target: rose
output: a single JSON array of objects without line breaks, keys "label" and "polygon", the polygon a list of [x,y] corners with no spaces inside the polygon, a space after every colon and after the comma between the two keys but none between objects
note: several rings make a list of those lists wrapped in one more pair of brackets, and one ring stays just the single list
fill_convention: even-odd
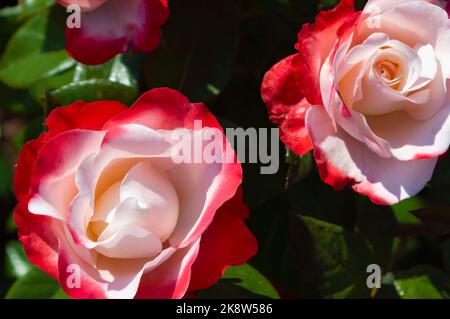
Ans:
[{"label": "rose", "polygon": [[438,156],[447,151],[450,138],[450,95],[448,91],[450,74],[450,30],[448,16],[444,9],[444,1],[382,0],[370,0],[362,12],[354,12],[353,1],[344,0],[333,10],[320,13],[314,25],[303,25],[296,47],[299,52],[281,61],[268,72],[262,85],[262,95],[268,107],[271,119],[281,128],[281,137],[287,146],[301,156],[312,149],[323,180],[337,189],[349,184],[358,192],[368,195],[372,201],[382,204],[393,204],[420,191],[432,175]]},{"label": "rose", "polygon": [[313,149],[322,179],[336,189],[351,185],[355,191],[369,196],[372,201],[379,204],[393,204],[419,192],[431,177],[438,157],[447,151],[450,139],[450,23],[442,1],[395,0],[369,0],[363,12],[355,12],[353,0],[343,0],[334,10],[319,13],[315,24],[305,24],[300,31],[296,48],[299,52],[279,62],[266,74],[262,87],[262,96],[268,107],[271,120],[280,127],[282,140],[292,151],[302,155]]},{"label": "rose", "polygon": [[83,12],[88,12],[93,10],[100,6],[108,0],[58,0],[58,1],[61,5],[68,6],[73,5],[71,4],[78,5]]},{"label": "rose", "polygon": [[[227,266],[241,264],[256,252],[256,241],[243,222],[248,214],[239,186],[242,180],[241,166],[237,161],[182,163],[172,160],[177,154],[173,149],[182,143],[175,137],[190,134],[193,140],[188,143],[204,142],[199,134],[212,130],[221,137],[218,154],[235,154],[214,117],[202,104],[192,104],[181,94],[170,89],[156,89],[146,93],[130,108],[113,101],[102,101],[91,103],[78,102],[69,106],[55,109],[46,120],[48,131],[24,146],[19,158],[14,181],[15,192],[19,202],[14,213],[20,240],[30,261],[57,279],[67,293],[75,298],[182,298],[185,293],[208,287],[218,280]],[[203,125],[193,130],[200,120]]]},{"label": "rose", "polygon": [[130,47],[136,52],[148,52],[156,49],[159,45],[161,35],[160,26],[167,20],[169,12],[167,0],[57,0],[63,6],[77,5],[81,8],[80,27],[66,27],[66,49],[69,55],[81,63],[91,65],[102,64],[118,54],[127,52]]}]

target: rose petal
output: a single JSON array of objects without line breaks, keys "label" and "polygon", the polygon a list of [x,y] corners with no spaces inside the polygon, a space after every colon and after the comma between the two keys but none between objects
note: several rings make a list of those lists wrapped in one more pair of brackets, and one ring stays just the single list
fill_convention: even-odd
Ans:
[{"label": "rose petal", "polygon": [[139,124],[155,130],[173,130],[183,128],[190,129],[194,129],[195,121],[201,121],[202,127],[207,127],[216,128],[222,130],[221,126],[216,119],[203,104],[192,103],[184,96],[180,93],[172,89],[166,88],[157,88],[149,91],[145,93],[135,102],[131,108],[126,111],[121,113],[106,124],[105,129],[122,125],[123,124]]},{"label": "rose petal", "polygon": [[[242,180],[242,170],[240,164],[235,160],[223,159],[223,163],[217,163],[207,164],[183,163],[176,166],[168,172],[176,188],[180,204],[179,223],[169,241],[173,247],[183,247],[189,244],[199,236],[210,224],[217,209],[225,202],[233,196]],[[144,94],[130,109],[119,115],[106,124],[105,128],[131,123],[135,123],[159,130],[198,129],[195,124],[200,122],[200,128],[207,127],[222,130],[221,126],[203,104],[191,104],[187,98],[176,91],[165,88],[152,90]],[[227,155],[234,159],[236,155],[227,141],[223,146],[222,154]]]},{"label": "rose petal", "polygon": [[100,6],[108,0],[57,0],[60,4],[67,7],[67,6],[72,5],[78,5],[84,13],[85,12],[95,10],[96,8]]},{"label": "rose petal", "polygon": [[342,60],[342,62],[337,64],[337,81],[340,95],[348,108],[352,108],[355,101],[361,100],[363,96],[361,85],[362,78],[370,65],[367,61],[375,52],[375,51],[389,40],[389,35],[382,33],[373,33],[361,44],[355,46],[349,50],[349,51]]},{"label": "rose petal", "polygon": [[37,160],[31,182],[29,209],[33,214],[45,215],[64,220],[69,208],[70,203],[75,196],[77,191],[74,181],[75,174],[82,161],[90,154],[98,152],[105,133],[101,131],[88,131],[78,129],[62,133],[52,139],[40,149],[39,156]]},{"label": "rose petal", "polygon": [[[80,166],[76,175],[76,184],[81,194],[90,198],[91,206],[94,207],[94,196],[99,192],[96,190],[98,182],[103,182],[100,179],[102,172],[107,172],[114,171],[118,166],[106,167],[117,159],[131,159],[136,158],[140,159],[150,157],[164,157],[171,145],[167,141],[163,135],[151,129],[141,125],[130,125],[119,126],[112,128],[107,132],[98,154],[94,154],[86,158]],[[137,162],[128,161],[123,163],[123,168],[113,174],[107,173],[108,182],[103,184],[108,187],[121,178],[120,172],[125,173]],[[105,190],[105,186],[101,186],[101,192]]]},{"label": "rose petal", "polygon": [[322,11],[318,14],[315,24],[304,24],[298,36],[298,42],[295,47],[299,52],[298,56],[294,59],[294,64],[297,70],[299,88],[310,104],[322,104],[321,87],[319,83],[321,68],[327,58],[332,52],[340,35],[340,29],[356,23],[361,13],[355,13],[353,0],[342,0],[334,9],[327,11]]},{"label": "rose petal", "polygon": [[18,228],[18,237],[20,241],[24,246],[25,253],[30,261],[32,263],[51,275],[51,276],[58,279],[58,243],[54,233],[52,224],[53,220],[49,217],[36,215],[29,212],[27,206],[26,202],[20,202],[16,207],[14,211],[14,221]]},{"label": "rose petal", "polygon": [[162,244],[158,237],[150,231],[141,227],[135,226],[132,224],[125,225],[121,224],[120,227],[115,227],[110,230],[108,226],[97,240],[96,251],[107,257],[125,259],[152,258],[158,255],[162,249]]},{"label": "rose petal", "polygon": [[[431,44],[437,50],[440,42],[446,38],[440,38],[448,33],[448,15],[441,7],[431,4],[426,1],[405,1],[397,2],[392,2],[393,6],[388,10],[384,11],[365,20],[359,29],[359,36],[364,39],[374,31],[374,26],[379,26],[376,30],[389,34],[392,39],[395,39],[413,48],[418,44]],[[428,26],[419,28],[416,26]]]},{"label": "rose petal", "polygon": [[149,230],[163,242],[169,238],[177,224],[179,212],[179,200],[175,189],[167,173],[154,167],[150,161],[145,161],[138,164],[131,169],[122,181],[120,188],[120,194],[121,202],[125,202],[128,199],[135,199],[135,209],[130,209],[125,211],[117,210],[115,215],[111,222],[111,227],[116,227],[131,221]]},{"label": "rose petal", "polygon": [[148,52],[156,48],[159,44],[161,34],[160,27],[168,17],[168,9],[167,0],[109,0],[93,11],[82,13],[81,19],[81,28],[66,28],[66,47],[68,54],[81,63],[92,65],[104,63],[117,54],[127,52],[129,47],[136,51]]},{"label": "rose petal", "polygon": [[[199,254],[192,268],[192,279],[189,287],[189,291],[194,291],[208,288],[220,279],[228,266],[233,266],[242,264],[257,253],[257,241],[248,229],[244,222],[244,218],[248,217],[249,213],[247,208],[243,201],[242,195],[243,195],[241,187],[234,197],[224,204],[218,211],[211,225],[203,235],[201,240]],[[233,236],[229,236],[232,232]]]},{"label": "rose petal", "polygon": [[391,156],[388,143],[376,136],[368,126],[364,117],[361,113],[353,111],[352,108],[347,107],[343,102],[340,95],[336,91],[338,85],[336,77],[339,66],[343,62],[353,40],[353,36],[349,36],[342,44],[340,49],[337,44],[333,51],[325,61],[320,74],[321,93],[324,101],[324,106],[335,129],[337,129],[337,124],[344,128],[347,132],[355,138],[364,143],[374,152],[380,156],[387,158]]},{"label": "rose petal", "polygon": [[446,102],[442,101],[444,106],[434,117],[425,121],[417,120],[404,113],[397,112],[379,117],[369,117],[368,122],[370,126],[377,135],[389,141],[393,155],[398,159],[403,160],[407,160],[436,157],[445,153],[449,147],[450,141],[450,93],[447,98]]},{"label": "rose petal", "polygon": [[370,13],[374,14],[375,13],[377,14],[385,12],[401,4],[410,2],[419,1],[423,1],[431,3],[435,5],[440,5],[441,0],[368,0],[364,10],[365,13]]},{"label": "rose petal", "polygon": [[[184,247],[197,238],[202,234],[213,220],[215,212],[228,200],[233,197],[242,179],[242,170],[240,165],[237,161],[234,151],[231,147],[228,142],[225,142],[222,149],[223,155],[220,161],[214,162],[209,164],[203,161],[200,163],[184,162],[179,164],[167,171],[177,191],[179,202],[179,215],[177,226],[169,239],[169,241],[172,247]],[[197,134],[193,134],[192,141],[193,145],[204,145],[210,143],[203,140],[201,136]]]},{"label": "rose petal", "polygon": [[196,259],[199,249],[200,238],[185,248],[177,249],[173,255],[169,259],[155,267],[150,271],[146,272],[143,276],[136,297],[139,299],[144,298],[159,299],[168,298],[181,299],[185,294],[189,285],[191,274],[191,269],[192,265]]},{"label": "rose petal", "polygon": [[329,118],[323,108],[316,106],[309,110],[307,116],[307,126],[314,144],[315,150],[314,156],[319,167],[322,179],[336,188],[341,188],[349,183],[356,191],[366,195],[375,203],[391,205],[416,194],[420,191],[431,177],[438,158],[405,162],[394,159],[384,159],[371,152],[365,145],[354,139],[342,130],[335,131]]},{"label": "rose petal", "polygon": [[125,105],[115,101],[100,101],[88,103],[81,101],[79,101],[68,106],[56,108],[50,113],[45,122],[49,132],[49,136],[53,137],[60,133],[70,130],[76,129],[91,130],[101,130],[106,122],[118,114],[129,108]]},{"label": "rose petal", "polygon": [[277,63],[267,72],[264,78],[261,90],[262,97],[267,106],[271,121],[277,125],[280,129],[280,138],[292,151],[300,155],[304,155],[311,150],[312,146],[305,126],[304,119],[306,112],[310,105],[300,92],[300,87],[296,80],[295,70],[291,62],[295,59],[296,55],[292,55]]},{"label": "rose petal", "polygon": [[14,188],[15,194],[18,200],[21,201],[25,200],[27,198],[30,188],[31,180],[31,176],[34,169],[37,156],[39,151],[45,143],[47,139],[47,136],[44,132],[38,139],[30,141],[24,144],[20,153],[17,166],[15,170],[14,181]]}]

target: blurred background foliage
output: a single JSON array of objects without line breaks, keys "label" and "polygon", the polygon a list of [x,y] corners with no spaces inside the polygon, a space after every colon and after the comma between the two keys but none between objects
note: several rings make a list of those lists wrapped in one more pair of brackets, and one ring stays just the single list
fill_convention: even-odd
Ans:
[{"label": "blurred background foliage", "polygon": [[[16,203],[12,188],[13,173],[18,154],[24,142],[37,137],[44,129],[43,120],[51,109],[80,100],[115,99],[130,105],[141,92],[155,87],[168,86],[181,91],[193,101],[204,101],[225,127],[272,127],[259,93],[262,77],[274,63],[293,53],[298,31],[303,23],[312,22],[318,10],[333,8],[337,0],[170,0],[171,16],[164,28],[164,38],[159,49],[149,54],[128,54],[120,56],[101,66],[89,67],[77,63],[65,54],[64,28],[67,12],[51,0],[4,1],[0,5],[0,202],[0,295],[9,298],[67,298],[55,281],[29,263],[17,238],[12,212]],[[253,213],[248,223],[258,240],[260,247],[257,256],[244,265],[230,268],[216,285],[198,294],[202,298],[232,297],[297,298],[450,298],[450,197],[448,191],[450,184],[450,157],[442,157],[432,180],[419,195],[392,207],[377,206],[350,190],[336,192],[321,182],[310,154],[300,158],[281,148],[280,155],[282,165],[277,175],[260,175],[257,164],[244,164],[244,185],[246,201]],[[382,289],[367,289],[367,265],[376,263],[383,267]],[[358,8],[364,7],[364,1],[357,1]]]}]

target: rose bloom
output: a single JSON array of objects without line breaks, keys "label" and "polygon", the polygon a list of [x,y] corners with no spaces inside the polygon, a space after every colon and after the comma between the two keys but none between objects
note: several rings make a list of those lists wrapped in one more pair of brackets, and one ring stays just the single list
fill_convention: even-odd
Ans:
[{"label": "rose bloom", "polygon": [[[170,89],[156,89],[145,93],[130,109],[118,102],[102,101],[91,103],[78,102],[66,107],[56,108],[46,119],[47,132],[24,146],[20,156],[15,174],[14,187],[19,203],[14,212],[20,240],[30,261],[57,279],[68,295],[75,298],[181,298],[188,292],[192,292],[209,287],[220,278],[227,266],[242,264],[256,253],[257,246],[255,239],[243,223],[249,212],[243,201],[241,189],[242,173],[241,165],[236,161],[206,163],[202,161],[193,163],[174,161],[173,147],[180,144],[173,139],[177,132],[193,132],[194,122],[204,124],[194,132],[214,129],[221,134],[223,150],[236,156],[215,117],[201,104],[192,104],[181,94]],[[197,134],[193,134],[193,141],[204,143]]]},{"label": "rose bloom", "polygon": [[287,147],[299,155],[303,155],[312,149],[322,179],[336,189],[351,185],[355,191],[369,196],[375,204],[394,204],[419,192],[430,179],[439,156],[447,151],[450,139],[450,24],[445,1],[399,0],[369,0],[363,12],[355,12],[353,0],[342,0],[334,10],[320,12],[314,24],[305,24],[300,31],[296,47],[298,53],[288,57],[277,64],[266,74],[262,87],[262,96],[268,107],[271,120],[280,127],[281,137]]},{"label": "rose bloom", "polygon": [[161,34],[160,26],[167,20],[169,13],[167,0],[56,0],[64,6],[77,5],[81,8],[80,28],[66,28],[66,49],[69,55],[79,62],[90,65],[102,64],[118,54],[127,52],[130,48],[138,52],[148,52],[156,49],[159,45]]}]

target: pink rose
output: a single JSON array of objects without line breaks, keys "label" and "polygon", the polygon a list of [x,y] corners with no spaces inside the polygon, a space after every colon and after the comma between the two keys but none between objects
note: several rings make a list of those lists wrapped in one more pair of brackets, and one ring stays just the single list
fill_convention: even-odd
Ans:
[{"label": "pink rose", "polygon": [[72,27],[66,29],[66,47],[68,54],[81,63],[91,65],[102,64],[118,54],[127,52],[129,48],[139,52],[148,52],[156,49],[159,45],[161,34],[160,26],[167,20],[169,13],[167,0],[58,0],[59,3],[65,6],[73,5],[79,5],[82,11],[80,28]]},{"label": "pink rose", "polygon": [[268,107],[271,119],[280,127],[282,139],[290,149],[301,155],[313,149],[322,179],[336,189],[351,185],[355,191],[369,196],[372,201],[379,204],[394,204],[419,192],[431,177],[438,158],[448,150],[450,140],[450,24],[445,2],[432,0],[369,0],[363,12],[355,12],[353,0],[343,0],[336,8],[319,14],[315,24],[305,24],[300,32],[296,46],[298,52],[275,65],[266,75],[262,88],[262,95]]},{"label": "pink rose", "polygon": [[249,212],[243,201],[240,186],[242,179],[242,170],[238,161],[227,161],[223,158],[213,162],[179,162],[174,148],[180,145],[178,136],[185,134],[193,137],[189,143],[205,143],[198,132],[215,132],[220,138],[218,156],[229,154],[236,156],[216,119],[203,104],[191,104],[181,93],[168,89],[155,89],[144,94],[131,108],[115,101],[102,101],[91,103],[78,102],[69,106],[55,109],[46,120],[48,131],[25,145],[21,153],[15,175],[14,186],[19,203],[15,211],[15,219],[19,232],[19,237],[31,262],[47,272],[60,282],[66,293],[75,298],[182,298],[186,293],[206,288],[219,280],[227,266],[241,264],[255,254],[257,247],[255,239],[243,223]]},{"label": "pink rose", "polygon": [[104,3],[109,0],[58,0],[59,3],[65,6],[68,6],[74,4],[79,6],[83,12],[87,12],[91,11],[95,9]]}]

